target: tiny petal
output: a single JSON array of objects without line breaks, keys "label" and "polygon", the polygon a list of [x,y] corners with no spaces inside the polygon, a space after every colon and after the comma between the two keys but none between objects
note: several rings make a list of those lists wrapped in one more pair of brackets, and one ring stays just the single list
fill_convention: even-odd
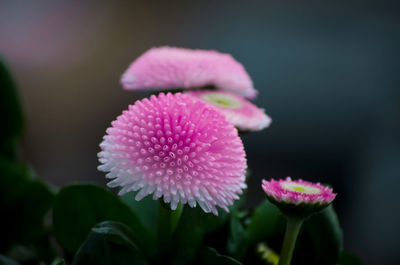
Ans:
[{"label": "tiny petal", "polygon": [[279,207],[284,214],[295,216],[308,216],[313,213],[321,210],[329,205],[335,199],[336,195],[330,187],[324,186],[319,183],[313,183],[299,179],[300,180],[292,180],[289,176],[284,180],[281,179],[277,181],[272,178],[270,181],[262,180],[262,188],[266,194],[268,199]]},{"label": "tiny petal", "polygon": [[268,127],[273,120],[266,114],[264,110],[259,108],[255,105],[241,96],[234,94],[230,92],[223,91],[207,90],[197,90],[195,91],[188,91],[183,94],[192,96],[200,99],[211,104],[217,108],[222,114],[224,114],[228,121],[232,123],[236,127],[241,130],[259,131]]},{"label": "tiny petal", "polygon": [[182,88],[186,89],[193,88],[197,88],[212,85],[219,89],[233,92],[246,97],[253,98],[259,93],[254,89],[252,81],[242,64],[237,61],[229,54],[222,53],[212,50],[197,50],[182,48],[164,46],[150,49],[143,54],[131,64],[122,76],[121,83],[125,89],[129,90],[142,89],[165,89]]},{"label": "tiny petal", "polygon": [[111,180],[107,186],[121,188],[121,194],[131,191],[137,191],[136,200],[140,200],[151,193],[154,200],[163,197],[164,202],[171,204],[171,208],[175,209],[179,203],[187,203],[192,207],[199,205],[206,212],[217,214],[216,205],[225,210],[234,203],[232,198],[237,198],[245,187],[244,178],[245,170],[247,166],[243,144],[236,129],[213,107],[200,100],[180,93],[174,94],[161,94],[137,101],[112,122],[112,127],[107,130],[107,134],[101,144],[102,151],[98,154],[101,165],[98,169],[107,173],[107,178]]}]

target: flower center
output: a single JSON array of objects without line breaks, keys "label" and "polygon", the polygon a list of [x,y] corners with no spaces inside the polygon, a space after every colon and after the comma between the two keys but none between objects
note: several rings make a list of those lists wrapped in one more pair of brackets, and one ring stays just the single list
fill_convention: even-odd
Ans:
[{"label": "flower center", "polygon": [[284,182],[280,184],[285,190],[303,193],[306,194],[320,194],[321,192],[321,190],[319,188],[301,184],[300,183],[288,182]]},{"label": "flower center", "polygon": [[294,189],[295,191],[304,192],[306,191],[303,187],[298,186],[294,187]]},{"label": "flower center", "polygon": [[214,105],[230,108],[239,108],[241,107],[241,103],[236,99],[228,95],[220,93],[208,93],[204,95],[203,94],[203,99],[210,103]]}]

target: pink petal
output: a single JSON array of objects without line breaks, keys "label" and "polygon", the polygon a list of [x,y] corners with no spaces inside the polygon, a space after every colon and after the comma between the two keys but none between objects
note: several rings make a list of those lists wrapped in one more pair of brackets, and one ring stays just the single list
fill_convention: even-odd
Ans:
[{"label": "pink petal", "polygon": [[211,50],[196,50],[164,46],[164,47],[153,48],[144,53],[132,63],[122,76],[121,83],[125,89],[129,90],[142,89],[152,89],[197,88],[212,85],[219,89],[233,92],[246,97],[253,98],[259,93],[254,89],[252,81],[242,64],[235,60],[230,54],[226,54]]},{"label": "pink petal", "polygon": [[236,127],[241,130],[259,131],[268,127],[272,121],[270,117],[266,115],[264,110],[259,108],[255,105],[241,96],[234,94],[230,92],[223,91],[207,90],[198,90],[194,91],[188,91],[183,93],[200,99],[214,106],[219,111],[224,114],[228,121],[232,123]]}]

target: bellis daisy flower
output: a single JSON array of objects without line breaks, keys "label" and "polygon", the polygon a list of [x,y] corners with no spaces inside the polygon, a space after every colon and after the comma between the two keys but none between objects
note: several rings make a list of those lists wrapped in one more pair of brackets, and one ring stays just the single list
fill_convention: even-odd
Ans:
[{"label": "bellis daisy flower", "polygon": [[335,199],[336,195],[331,188],[324,186],[319,183],[313,183],[299,179],[300,180],[292,180],[289,176],[284,180],[278,180],[278,181],[271,179],[270,181],[262,180],[262,187],[266,194],[268,199],[277,206],[280,210],[287,218],[286,230],[280,257],[279,261],[279,265],[290,265],[296,240],[303,222],[311,215],[321,210],[329,205]]},{"label": "bellis daisy flower", "polygon": [[125,72],[122,76],[121,83],[125,89],[129,90],[142,89],[149,89],[197,88],[210,85],[214,86],[218,89],[230,91],[246,97],[253,98],[257,95],[257,91],[254,89],[252,81],[242,64],[237,61],[229,54],[222,53],[212,50],[197,50],[164,46],[150,49],[134,61]]},{"label": "bellis daisy flower", "polygon": [[224,91],[206,90],[198,90],[194,91],[188,91],[183,94],[192,96],[200,99],[211,104],[217,108],[222,114],[224,114],[228,121],[232,123],[236,127],[241,130],[245,130],[256,131],[261,130],[269,126],[272,121],[270,117],[266,115],[264,110],[259,108],[255,105],[250,102],[243,97],[229,92]]},{"label": "bellis daisy flower", "polygon": [[226,211],[246,186],[245,177],[246,161],[244,147],[236,129],[215,109],[202,101],[182,94],[160,93],[159,95],[137,101],[112,122],[112,127],[108,128],[103,141],[100,145],[103,150],[98,154],[101,164],[98,169],[107,173],[106,177],[113,180],[108,183],[108,187],[121,187],[120,195],[133,191],[137,191],[136,200],[140,200],[147,195],[153,194],[153,199],[163,198],[164,202],[170,203],[171,209],[176,209],[178,203],[189,204],[192,208],[198,204],[206,212],[218,213],[216,206],[222,207]]},{"label": "bellis daisy flower", "polygon": [[284,180],[277,180],[271,179],[270,181],[262,180],[262,187],[270,201],[278,206],[284,213],[294,215],[303,214],[307,215],[314,212],[321,210],[330,204],[335,199],[336,195],[330,187],[324,186],[319,183],[313,183],[299,179],[300,180],[292,180],[289,176]]}]

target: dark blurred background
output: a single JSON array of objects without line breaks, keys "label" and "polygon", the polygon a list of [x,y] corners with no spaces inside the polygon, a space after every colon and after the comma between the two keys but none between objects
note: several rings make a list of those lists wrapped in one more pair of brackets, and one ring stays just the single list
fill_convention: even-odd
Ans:
[{"label": "dark blurred background", "polygon": [[105,186],[104,175],[96,170],[98,145],[111,121],[137,99],[149,94],[123,91],[119,83],[120,75],[133,60],[152,46],[169,45],[193,48],[214,49],[231,54],[245,65],[260,93],[255,102],[266,110],[274,120],[270,128],[262,132],[248,134],[243,137],[252,174],[249,185],[249,206],[255,206],[264,198],[260,186],[260,178],[292,176],[332,184],[339,194],[335,203],[345,234],[345,247],[359,255],[366,264],[400,264],[400,191],[400,60],[400,9],[396,1],[236,1],[216,2],[88,1],[1,1],[0,2],[0,51],[9,61],[20,89],[28,124],[25,136],[24,156],[35,168],[40,177],[57,186],[73,182],[95,182]]}]

